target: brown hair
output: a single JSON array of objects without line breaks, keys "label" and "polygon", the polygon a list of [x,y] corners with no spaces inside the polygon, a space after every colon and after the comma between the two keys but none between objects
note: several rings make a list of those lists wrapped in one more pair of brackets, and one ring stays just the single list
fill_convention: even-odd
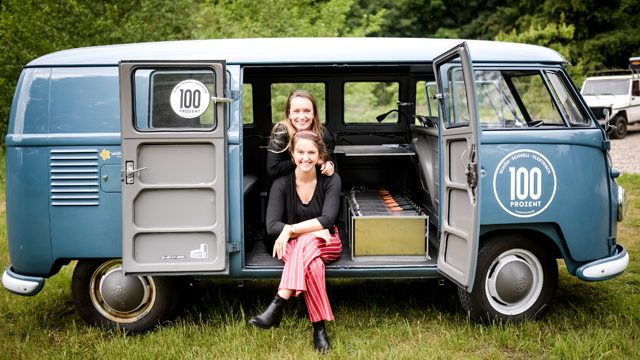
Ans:
[{"label": "brown hair", "polygon": [[297,142],[302,139],[311,141],[316,147],[318,151],[318,159],[324,162],[328,160],[329,158],[328,152],[324,143],[321,137],[317,135],[313,132],[307,131],[303,131],[298,133],[292,138],[290,150],[292,157],[296,146]]},{"label": "brown hair", "polygon": [[296,90],[291,92],[287,100],[285,110],[285,119],[274,126],[271,132],[270,141],[269,141],[272,146],[268,150],[277,153],[283,152],[288,149],[292,152],[291,141],[297,130],[293,125],[289,117],[292,99],[299,97],[307,99],[312,103],[314,118],[310,130],[317,134],[321,137],[324,129],[321,122],[316,99],[307,90]]},{"label": "brown hair", "polygon": [[321,136],[322,136],[323,127],[318,110],[318,104],[315,98],[308,91],[304,90],[294,90],[289,96],[286,104],[285,113],[285,122],[293,128],[295,133],[295,128],[292,123],[289,117],[290,113],[292,99],[299,97],[304,98],[310,101],[312,105],[314,116],[310,130]]}]

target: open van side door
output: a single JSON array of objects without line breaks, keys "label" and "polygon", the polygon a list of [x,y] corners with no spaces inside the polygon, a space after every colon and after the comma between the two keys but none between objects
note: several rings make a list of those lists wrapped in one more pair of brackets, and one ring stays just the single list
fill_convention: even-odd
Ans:
[{"label": "open van side door", "polygon": [[121,116],[123,236],[123,271],[127,274],[228,274],[227,163],[227,140],[224,102],[229,102],[224,97],[226,61],[120,61],[119,69]]},{"label": "open van side door", "polygon": [[467,44],[464,42],[434,59],[433,63],[438,92],[434,97],[438,99],[440,110],[440,190],[440,242],[437,266],[439,272],[466,290],[470,291],[474,278],[478,251],[480,210],[479,143],[480,131],[474,72]]}]

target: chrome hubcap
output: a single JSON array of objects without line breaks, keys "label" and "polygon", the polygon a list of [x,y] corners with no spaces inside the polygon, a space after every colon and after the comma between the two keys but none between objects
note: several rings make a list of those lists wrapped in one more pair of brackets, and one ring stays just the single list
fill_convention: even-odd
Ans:
[{"label": "chrome hubcap", "polygon": [[485,283],[487,297],[492,307],[502,314],[509,315],[517,315],[529,309],[535,302],[541,293],[544,280],[544,276],[541,264],[535,255],[528,251],[523,249],[512,249],[501,254],[491,265]]},{"label": "chrome hubcap", "polygon": [[92,302],[96,308],[103,316],[109,320],[120,323],[128,323],[136,321],[146,316],[153,306],[156,296],[155,286],[152,277],[134,276],[124,276],[122,271],[121,260],[116,259],[105,262],[97,268],[92,276],[90,284],[90,295]]}]

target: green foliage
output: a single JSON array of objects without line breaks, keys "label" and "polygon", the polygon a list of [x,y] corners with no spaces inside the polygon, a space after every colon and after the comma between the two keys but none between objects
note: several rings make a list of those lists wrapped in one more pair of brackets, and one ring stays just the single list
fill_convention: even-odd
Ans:
[{"label": "green foliage", "polygon": [[[261,2],[259,6],[252,0],[207,0],[200,7],[200,11],[195,15],[194,20],[198,25],[193,32],[193,37],[198,39],[213,38],[247,38],[270,37],[334,37],[342,34],[363,36],[378,29],[384,11],[359,18],[360,24],[344,31],[344,25],[347,13],[353,4],[353,0],[333,0],[325,1],[303,0],[273,0]],[[313,51],[313,49],[282,49],[286,51]]]},{"label": "green foliage", "polygon": [[487,0],[384,0],[362,0],[355,3],[348,15],[346,22],[346,26],[355,26],[362,17],[368,14],[378,13],[382,9],[386,10],[383,15],[384,21],[381,25],[379,31],[374,32],[370,36],[391,37],[432,37],[449,38],[492,39],[499,31],[486,29],[485,23],[488,18],[496,12],[498,6],[504,6],[505,1]]},{"label": "green foliage", "polygon": [[[575,30],[575,25],[567,25],[562,21],[559,25],[555,23],[547,24],[543,29],[539,24],[536,29],[532,24],[527,31],[517,33],[515,28],[510,33],[500,32],[495,38],[496,41],[514,42],[531,44],[549,47],[557,51],[569,61],[571,60],[569,52],[568,44],[573,38]],[[560,18],[564,21],[564,15]]]},{"label": "green foliage", "polygon": [[193,0],[112,0],[99,2],[83,0],[3,0],[0,10],[0,62],[2,69],[0,73],[0,135],[3,139],[7,131],[7,123],[14,90],[22,67],[37,57],[56,51],[72,48],[108,44],[181,39],[190,37],[192,24],[191,15],[197,3]]}]

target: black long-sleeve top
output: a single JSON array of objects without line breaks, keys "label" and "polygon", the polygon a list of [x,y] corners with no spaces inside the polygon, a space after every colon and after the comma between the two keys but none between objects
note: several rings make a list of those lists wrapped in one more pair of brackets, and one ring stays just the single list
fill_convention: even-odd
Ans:
[{"label": "black long-sleeve top", "polygon": [[303,204],[297,194],[295,172],[291,172],[276,179],[271,188],[266,218],[267,231],[269,235],[278,237],[286,224],[293,224],[316,218],[324,228],[334,234],[334,224],[338,213],[340,200],[341,180],[336,172],[330,177],[320,173],[317,168],[317,183],[312,197],[308,204]]},{"label": "black long-sleeve top", "polygon": [[[268,146],[267,157],[267,173],[273,178],[286,174],[294,170],[296,166],[292,161],[288,150],[283,150],[289,142],[289,137],[285,129],[276,129],[276,137],[275,141],[271,141]],[[323,128],[322,138],[330,156],[332,155],[335,148],[335,143],[331,134],[329,131]],[[278,123],[275,127],[284,126],[284,124]]]}]

